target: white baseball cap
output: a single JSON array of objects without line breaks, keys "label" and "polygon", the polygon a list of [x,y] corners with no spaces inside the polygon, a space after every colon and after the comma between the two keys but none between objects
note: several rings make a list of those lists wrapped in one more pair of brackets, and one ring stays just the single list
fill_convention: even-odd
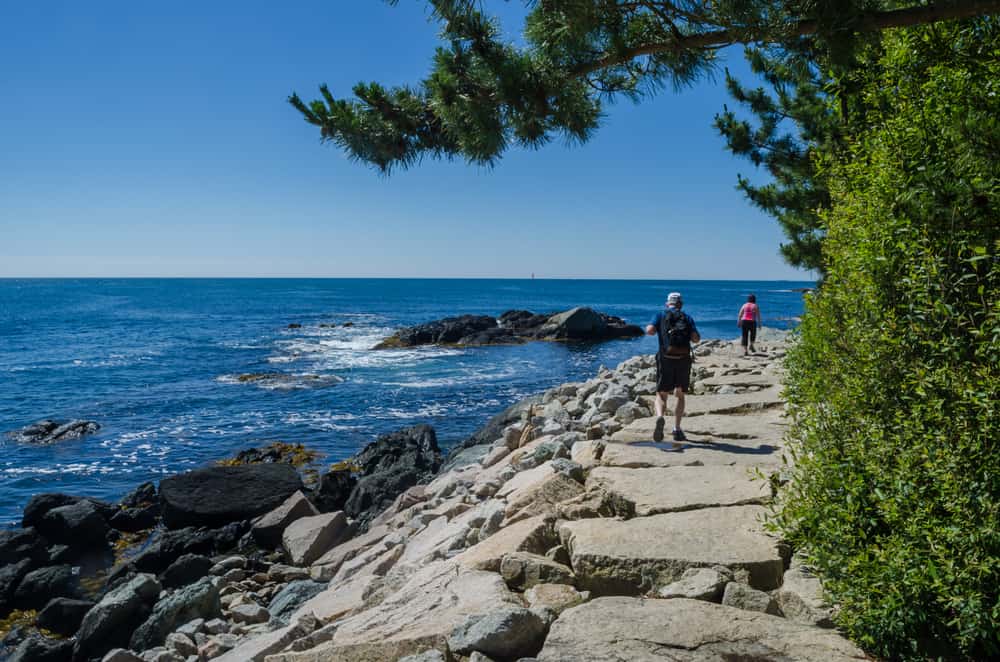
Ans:
[{"label": "white baseball cap", "polygon": [[678,292],[672,292],[668,294],[667,300],[667,304],[682,304],[682,295]]}]

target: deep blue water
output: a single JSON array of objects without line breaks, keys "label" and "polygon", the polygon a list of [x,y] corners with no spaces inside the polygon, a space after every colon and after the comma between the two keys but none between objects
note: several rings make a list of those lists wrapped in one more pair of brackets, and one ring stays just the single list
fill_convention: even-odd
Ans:
[{"label": "deep blue water", "polygon": [[[643,325],[661,307],[668,290],[679,289],[704,338],[736,336],[735,315],[747,292],[756,292],[767,326],[787,327],[802,311],[802,294],[790,290],[812,285],[806,282],[334,279],[214,280],[132,279],[124,280],[0,280],[0,434],[44,418],[97,420],[103,427],[97,435],[42,448],[16,444],[0,436],[0,524],[16,520],[30,496],[41,491],[61,491],[113,499],[142,482],[231,455],[238,450],[272,440],[303,442],[324,452],[330,462],[350,455],[378,434],[421,421],[435,425],[443,447],[460,440],[509,403],[562,382],[590,377],[601,364],[612,366],[632,355],[656,351],[653,337],[583,346],[544,342],[512,347],[370,351],[370,347],[397,327],[462,313],[497,314],[515,307],[546,313],[584,304]],[[236,382],[235,375],[264,372],[319,375],[330,380],[325,386],[304,388],[294,380],[281,386]]]}]

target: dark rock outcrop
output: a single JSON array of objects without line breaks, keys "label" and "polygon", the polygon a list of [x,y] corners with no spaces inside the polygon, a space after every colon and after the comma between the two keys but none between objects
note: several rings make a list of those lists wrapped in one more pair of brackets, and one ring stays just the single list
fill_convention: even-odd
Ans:
[{"label": "dark rock outcrop", "polygon": [[165,588],[178,588],[196,582],[207,575],[214,563],[208,556],[193,554],[184,554],[172,563],[160,576],[160,581]]},{"label": "dark rock outcrop", "polygon": [[76,502],[50,509],[37,524],[38,530],[48,541],[65,545],[74,550],[84,550],[106,547],[109,527],[102,512],[92,500],[81,499]]},{"label": "dark rock outcrop", "polygon": [[363,527],[405,490],[432,477],[441,465],[441,456],[434,429],[428,425],[418,425],[381,436],[362,450],[354,459],[360,470],[360,478],[343,510]]},{"label": "dark rock outcrop", "polygon": [[25,528],[21,529],[0,529],[0,567],[25,560],[29,560],[35,564],[44,563],[48,557],[45,541],[40,537],[34,528]]},{"label": "dark rock outcrop", "polygon": [[158,574],[164,571],[181,556],[188,554],[210,555],[232,549],[249,527],[249,521],[234,522],[222,528],[212,529],[188,527],[182,529],[162,531],[138,554],[134,557],[128,565],[116,569],[109,578],[109,584],[127,574],[129,567],[140,572]]},{"label": "dark rock outcrop", "polygon": [[63,421],[43,420],[14,431],[8,432],[8,437],[19,443],[27,443],[41,445],[76,439],[86,435],[95,433],[100,429],[100,425],[94,421],[80,420]]},{"label": "dark rock outcrop", "polygon": [[165,478],[160,485],[160,495],[163,507],[163,521],[169,528],[177,528],[189,526],[220,526],[233,522],[252,519],[275,508],[296,491],[302,489],[301,479],[293,466],[279,463],[253,465],[208,467]]},{"label": "dark rock outcrop", "polygon": [[179,626],[196,618],[211,619],[221,615],[221,606],[218,588],[207,578],[194,584],[178,590],[157,602],[148,618],[132,634],[129,647],[134,650],[144,650],[161,645],[167,635]]},{"label": "dark rock outcrop", "polygon": [[[91,498],[75,496],[61,493],[44,493],[33,496],[25,507],[22,519],[22,528],[37,527],[44,517],[53,509],[75,504],[83,501],[90,502],[99,513],[106,519],[110,518],[116,509],[114,505]],[[38,529],[43,536],[48,536],[44,530]]]},{"label": "dark rock outcrop", "polygon": [[585,307],[580,307],[556,314],[538,314],[522,310],[514,310],[503,313],[499,319],[488,316],[467,315],[442,319],[419,325],[402,329],[377,345],[375,349],[410,347],[431,344],[469,346],[507,344],[517,344],[533,340],[586,341],[602,341],[619,338],[642,336],[643,332],[640,327],[626,323],[620,318],[604,314]]},{"label": "dark rock outcrop", "polygon": [[36,621],[37,626],[61,635],[70,636],[77,631],[84,617],[97,604],[91,601],[60,597],[50,600],[38,614]]},{"label": "dark rock outcrop", "polygon": [[77,633],[73,659],[78,662],[96,657],[99,658],[113,648],[126,647],[135,629],[146,620],[161,589],[160,585],[152,575],[141,574],[109,592],[86,614]]},{"label": "dark rock outcrop", "polygon": [[21,580],[16,589],[13,602],[17,607],[27,609],[38,609],[47,604],[52,598],[61,597],[76,598],[80,596],[79,580],[70,565],[60,565],[42,568],[28,572]]},{"label": "dark rock outcrop", "polygon": [[128,494],[119,502],[118,508],[109,519],[109,525],[118,531],[135,532],[151,528],[156,525],[160,514],[160,505],[155,485],[151,482],[145,482]]},{"label": "dark rock outcrop", "polygon": [[73,648],[72,642],[65,640],[57,640],[36,635],[32,635],[25,639],[12,654],[7,662],[65,662],[70,659]]},{"label": "dark rock outcrop", "polygon": [[0,566],[0,616],[4,616],[10,612],[14,607],[14,595],[19,585],[25,576],[32,570],[33,562],[26,558],[16,562],[9,562]]},{"label": "dark rock outcrop", "polygon": [[349,468],[337,468],[322,475],[318,485],[312,496],[311,501],[319,511],[325,513],[343,510],[352,492],[358,481],[356,477]]}]

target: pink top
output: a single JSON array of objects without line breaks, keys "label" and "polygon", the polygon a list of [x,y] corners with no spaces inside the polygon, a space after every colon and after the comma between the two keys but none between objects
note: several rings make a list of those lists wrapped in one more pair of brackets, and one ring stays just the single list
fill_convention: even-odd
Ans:
[{"label": "pink top", "polygon": [[741,320],[746,320],[753,321],[756,319],[757,311],[757,305],[754,303],[748,303],[743,304]]}]

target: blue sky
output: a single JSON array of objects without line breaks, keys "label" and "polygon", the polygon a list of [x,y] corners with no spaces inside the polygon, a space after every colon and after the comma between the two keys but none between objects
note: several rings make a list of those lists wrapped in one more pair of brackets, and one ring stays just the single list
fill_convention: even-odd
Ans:
[{"label": "blue sky", "polygon": [[[386,178],[318,142],[318,134],[284,101],[292,90],[309,100],[323,81],[341,96],[359,79],[394,84],[417,82],[427,72],[437,32],[421,0],[401,0],[395,8],[379,0],[272,2],[58,2],[0,3],[0,277],[61,276],[330,276],[545,277],[807,279],[812,275],[784,265],[777,252],[781,234],[776,222],[753,209],[735,189],[736,173],[755,175],[751,165],[728,154],[710,122],[727,100],[721,79],[634,105],[626,101],[608,107],[603,129],[585,146],[553,144],[538,151],[511,151],[492,171],[458,162],[429,162]],[[509,20],[519,13],[517,3],[495,3]],[[725,63],[738,73],[747,71],[737,51]]]}]

